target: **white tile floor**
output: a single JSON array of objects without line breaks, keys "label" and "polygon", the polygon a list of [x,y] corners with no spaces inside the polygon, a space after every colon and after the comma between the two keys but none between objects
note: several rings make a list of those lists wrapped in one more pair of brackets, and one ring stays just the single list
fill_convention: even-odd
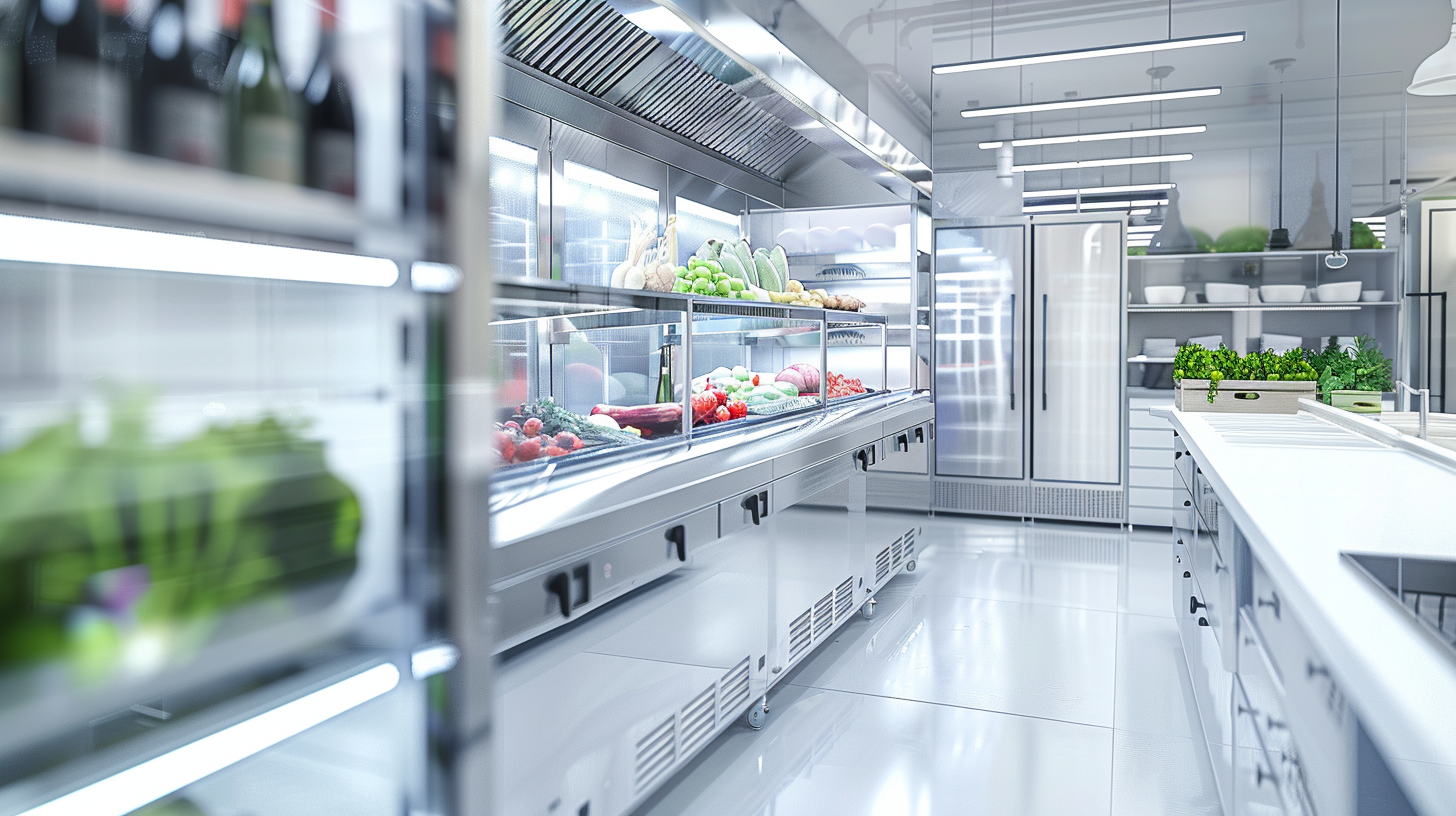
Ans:
[{"label": "white tile floor", "polygon": [[735,724],[638,811],[639,816],[772,814],[776,816],[980,814],[1010,816],[1220,814],[1197,719],[1172,615],[1166,532],[1125,532],[1102,526],[1006,522],[943,516],[925,521],[919,569],[897,578],[881,592],[875,620],[853,620],[770,694],[771,719],[760,733]]}]

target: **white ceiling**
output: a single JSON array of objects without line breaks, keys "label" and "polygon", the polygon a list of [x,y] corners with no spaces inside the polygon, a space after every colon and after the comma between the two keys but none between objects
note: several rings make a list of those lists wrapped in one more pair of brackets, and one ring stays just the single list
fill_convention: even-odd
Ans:
[{"label": "white ceiling", "polygon": [[[1069,92],[1086,98],[1153,90],[1149,67],[1172,66],[1163,90],[1221,85],[1219,97],[1120,106],[1014,116],[1016,137],[1192,124],[1208,124],[1207,133],[1154,140],[1116,141],[1017,150],[1017,163],[1179,152],[1194,152],[1195,159],[1176,168],[1144,167],[1027,174],[1026,189],[1150,180],[1195,169],[1202,156],[1274,147],[1278,140],[1278,100],[1282,89],[1286,104],[1284,135],[1286,146],[1331,146],[1334,142],[1336,0],[1172,0],[1161,0],[860,0],[797,0],[803,7],[875,74],[896,88],[932,134],[932,166],[938,170],[994,167],[994,152],[977,148],[975,143],[996,138],[996,122],[1010,117],[963,119],[960,109],[1063,99]],[[1394,198],[1396,188],[1385,182],[1400,175],[1402,106],[1409,104],[1410,177],[1442,176],[1456,168],[1456,97],[1420,98],[1403,93],[1417,64],[1447,40],[1452,12],[1447,0],[1342,0],[1341,143],[1352,150],[1355,216]],[[931,65],[993,57],[1002,57],[1168,38],[1246,30],[1244,43],[940,76],[932,76]],[[1270,60],[1294,58],[1281,87]]]}]

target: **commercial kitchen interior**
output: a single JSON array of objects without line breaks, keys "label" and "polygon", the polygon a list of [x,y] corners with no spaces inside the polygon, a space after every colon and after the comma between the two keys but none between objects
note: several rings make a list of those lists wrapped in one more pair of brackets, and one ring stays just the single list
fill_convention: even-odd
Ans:
[{"label": "commercial kitchen interior", "polygon": [[1456,808],[1456,412],[1447,410],[1448,306],[1456,269],[1456,0],[588,0],[0,0],[0,816],[302,816],[1051,815],[1440,816]]}]

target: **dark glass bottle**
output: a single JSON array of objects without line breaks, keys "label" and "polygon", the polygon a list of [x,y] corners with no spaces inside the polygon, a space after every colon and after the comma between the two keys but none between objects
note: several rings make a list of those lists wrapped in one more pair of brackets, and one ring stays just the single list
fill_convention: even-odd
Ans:
[{"label": "dark glass bottle", "polygon": [[348,196],[356,195],[356,149],[355,124],[349,86],[337,60],[336,43],[336,17],[334,0],[321,0],[321,28],[318,58],[303,91],[308,107],[308,185]]},{"label": "dark glass bottle", "polygon": [[229,124],[230,166],[238,172],[292,184],[303,183],[304,149],[304,130],[297,97],[288,87],[278,61],[274,40],[270,0],[251,0],[240,36],[229,61],[224,87]]},{"label": "dark glass bottle", "polygon": [[176,161],[221,168],[227,164],[226,137],[221,90],[224,65],[220,49],[224,47],[224,38],[219,36],[198,41],[188,24],[189,4],[197,4],[208,0],[164,0],[153,16],[143,66],[139,97],[144,113],[139,118],[138,142],[147,153]]},{"label": "dark glass bottle", "polygon": [[133,86],[141,63],[143,34],[127,17],[127,0],[43,0],[33,5],[27,19],[25,39],[26,125],[40,132],[80,142],[127,149],[131,143]]}]

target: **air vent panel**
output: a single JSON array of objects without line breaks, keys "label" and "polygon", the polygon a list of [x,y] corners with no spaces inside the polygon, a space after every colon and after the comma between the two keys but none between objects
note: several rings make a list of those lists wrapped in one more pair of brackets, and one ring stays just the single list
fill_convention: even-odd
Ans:
[{"label": "air vent panel", "polygon": [[852,613],[854,605],[854,592],[853,577],[847,579],[835,590],[835,612],[834,616],[836,620],[842,620]]},{"label": "air vent panel", "polygon": [[716,704],[717,684],[708,687],[682,709],[679,720],[679,731],[683,754],[688,754],[694,750],[712,734],[716,723]]},{"label": "air vent panel", "polygon": [[745,657],[743,661],[725,674],[720,680],[719,713],[721,717],[730,716],[749,701],[751,672],[750,665],[750,658]]},{"label": "air vent panel", "polygon": [[811,610],[805,610],[801,615],[794,619],[790,626],[789,632],[790,660],[794,659],[807,650],[812,640],[811,633]]},{"label": "air vent panel", "polygon": [[813,607],[813,638],[817,640],[831,629],[834,621],[834,593],[830,592],[821,598]]},{"label": "air vent panel", "polygon": [[675,719],[670,715],[665,721],[639,740],[636,746],[635,777],[636,790],[640,792],[651,786],[675,762],[677,749]]}]

